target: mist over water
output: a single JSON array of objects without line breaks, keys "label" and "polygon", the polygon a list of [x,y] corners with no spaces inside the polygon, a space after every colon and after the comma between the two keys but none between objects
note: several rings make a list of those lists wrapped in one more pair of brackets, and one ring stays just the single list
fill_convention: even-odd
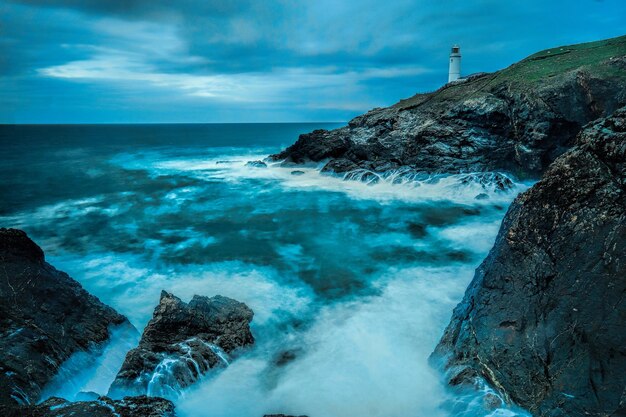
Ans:
[{"label": "mist over water", "polygon": [[[257,343],[223,370],[215,371],[174,399],[180,416],[261,416],[265,413],[307,414],[313,417],[478,416],[516,415],[509,409],[487,410],[471,399],[456,399],[440,382],[441,377],[426,362],[479,263],[488,253],[510,201],[529,185],[517,183],[507,193],[455,176],[432,177],[404,183],[385,178],[374,185],[321,175],[318,166],[283,168],[272,164],[267,168],[246,167],[246,161],[260,159],[297,139],[297,134],[324,126],[302,125],[185,125],[181,126],[100,126],[32,128],[19,132],[0,129],[0,139],[8,157],[0,162],[1,190],[8,198],[0,204],[1,225],[22,228],[44,249],[48,261],[82,283],[86,289],[123,314],[141,331],[148,321],[163,289],[187,301],[195,294],[210,296],[220,294],[247,303],[255,312],[252,328]],[[71,398],[81,391],[105,392],[130,345],[136,343],[137,335],[115,334],[110,345],[69,363],[46,393]],[[28,139],[18,144],[10,140],[18,134]],[[89,365],[78,373],[76,363]]]}]

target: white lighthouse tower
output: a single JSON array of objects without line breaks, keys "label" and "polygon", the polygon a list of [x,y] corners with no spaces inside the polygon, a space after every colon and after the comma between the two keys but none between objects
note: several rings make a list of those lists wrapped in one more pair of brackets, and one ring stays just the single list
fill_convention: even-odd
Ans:
[{"label": "white lighthouse tower", "polygon": [[459,45],[453,45],[451,49],[450,58],[448,83],[459,79],[461,75],[461,56],[460,49]]}]

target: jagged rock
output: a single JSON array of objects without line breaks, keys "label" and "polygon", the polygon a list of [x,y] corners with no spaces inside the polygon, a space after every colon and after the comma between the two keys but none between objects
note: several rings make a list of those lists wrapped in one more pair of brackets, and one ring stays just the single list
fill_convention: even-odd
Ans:
[{"label": "jagged rock", "polygon": [[267,168],[267,164],[265,162],[258,160],[256,161],[248,161],[246,164],[247,167],[260,168]]},{"label": "jagged rock", "polygon": [[626,72],[624,66],[626,51],[626,35],[618,38],[587,44],[564,47],[557,54],[546,51],[535,54],[510,67],[495,73],[473,76],[463,83],[449,84],[432,93],[417,95],[388,108],[375,109],[350,121],[347,126],[332,131],[318,130],[302,135],[292,146],[270,158],[288,165],[329,160],[323,171],[343,173],[360,169],[381,173],[404,166],[420,172],[437,173],[463,173],[483,171],[508,171],[520,177],[537,177],[556,158],[572,146],[574,137],[586,123],[607,115],[626,104]]},{"label": "jagged rock", "polygon": [[88,350],[108,340],[111,326],[118,325],[131,326],[127,319],[85,291],[80,284],[64,273],[45,262],[43,251],[21,230],[0,228],[0,411],[6,411],[17,406],[37,402],[43,388],[57,372],[61,364],[75,352]]},{"label": "jagged rock", "polygon": [[556,417],[589,415],[600,416],[626,415],[626,253],[626,107],[610,117],[589,125],[579,135],[574,148],[557,159],[537,184],[517,198],[509,209],[492,250],[478,269],[461,303],[456,307],[451,321],[435,351],[434,358],[442,358],[450,371],[451,384],[471,383],[479,375],[509,399],[527,409],[536,416]]},{"label": "jagged rock", "polygon": [[476,183],[481,185],[485,189],[492,189],[497,192],[509,190],[513,187],[513,183],[510,178],[502,174],[498,173],[481,173],[479,174],[471,174],[465,175],[460,178],[460,183],[465,184]]},{"label": "jagged rock", "polygon": [[190,385],[211,368],[228,365],[230,355],[235,354],[237,349],[253,344],[254,340],[249,325],[254,314],[245,304],[219,295],[211,298],[195,295],[188,304],[163,290],[159,304],[154,311],[153,317],[144,330],[139,346],[128,353],[123,365],[109,391],[109,396],[116,398],[126,395],[159,395],[175,399],[182,388]]},{"label": "jagged rock", "polygon": [[175,417],[175,409],[172,402],[163,398],[142,396],[137,397],[126,397],[121,400],[113,400],[107,397],[103,397],[90,401],[69,402],[65,399],[53,397],[38,405],[24,408],[18,411],[20,413],[13,416],[28,417],[64,417],[68,416],[85,417]]}]

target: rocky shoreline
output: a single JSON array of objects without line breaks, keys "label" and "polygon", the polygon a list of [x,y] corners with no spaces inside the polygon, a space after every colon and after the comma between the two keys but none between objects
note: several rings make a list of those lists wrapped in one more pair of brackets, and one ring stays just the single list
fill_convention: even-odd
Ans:
[{"label": "rocky shoreline", "polygon": [[577,137],[576,146],[555,161],[536,185],[516,198],[509,209],[492,250],[478,269],[461,303],[456,307],[451,321],[432,358],[442,360],[451,385],[475,385],[478,377],[485,379],[513,402],[529,410],[533,415],[551,417],[581,415],[626,416],[626,106],[610,117],[591,124]]},{"label": "rocky shoreline", "polygon": [[626,35],[615,39],[542,51],[506,69],[492,74],[481,74],[462,83],[448,84],[432,94],[421,94],[387,108],[373,110],[350,121],[346,127],[330,131],[318,130],[300,136],[295,144],[267,159],[288,167],[311,163],[323,163],[322,172],[343,175],[344,179],[371,182],[397,172],[407,176],[442,173],[508,172],[519,178],[542,178],[539,182],[516,199],[506,215],[493,249],[478,270],[432,357],[433,365],[442,367],[449,384],[458,390],[481,389],[486,380],[505,401],[520,405],[535,415],[554,417],[581,415],[614,416],[626,414],[626,121]]},{"label": "rocky shoreline", "polygon": [[85,291],[77,281],[45,262],[44,253],[22,230],[0,228],[0,259],[5,279],[0,280],[0,405],[0,410],[5,416],[59,417],[67,415],[107,417],[175,417],[174,404],[160,395],[175,399],[180,390],[192,384],[211,369],[227,366],[240,350],[255,343],[249,325],[254,314],[245,304],[219,295],[211,298],[195,295],[188,304],[164,291],[152,319],[145,328],[138,347],[130,351],[108,393],[109,397],[86,392],[82,397],[94,397],[88,400],[72,402],[59,398],[50,398],[40,403],[42,391],[58,372],[62,364],[75,353],[90,351],[108,341],[114,326],[132,326],[126,318]]},{"label": "rocky shoreline", "polygon": [[[468,181],[491,181],[504,190],[509,179],[496,171],[506,171],[520,177],[542,177],[531,189],[517,197],[507,212],[494,246],[478,269],[432,357],[433,364],[442,367],[451,386],[461,389],[486,381],[507,401],[518,404],[537,416],[556,417],[578,415],[626,415],[626,128],[626,36],[610,40],[543,51],[497,73],[483,74],[357,117],[345,127],[331,131],[319,130],[301,136],[295,144],[269,159],[287,166],[324,162],[323,172],[338,174],[360,172],[357,179],[366,181],[399,170],[406,176],[442,173],[471,173]],[[249,327],[254,313],[243,303],[221,296],[195,296],[187,303],[164,291],[138,346],[129,352],[107,395],[74,402],[58,398],[41,399],[42,390],[72,355],[107,343],[115,326],[131,326],[126,318],[85,291],[74,279],[45,262],[44,252],[21,230],[1,228],[0,233],[0,260],[4,276],[0,281],[0,410],[4,415],[43,417],[68,415],[173,417],[175,412],[171,399],[209,372],[218,371],[255,342]],[[250,170],[267,167],[264,161],[250,162]]]},{"label": "rocky shoreline", "polygon": [[347,126],[330,131],[318,130],[301,135],[293,145],[268,158],[288,166],[312,162],[324,162],[323,172],[342,174],[358,170],[380,173],[401,169],[411,173],[458,173],[496,171],[510,172],[519,178],[538,177],[560,155],[572,146],[577,133],[589,122],[611,114],[626,103],[626,35],[615,39],[542,51],[498,72],[470,77],[466,82],[449,84],[432,93],[420,94],[387,108],[377,108],[350,121]]}]

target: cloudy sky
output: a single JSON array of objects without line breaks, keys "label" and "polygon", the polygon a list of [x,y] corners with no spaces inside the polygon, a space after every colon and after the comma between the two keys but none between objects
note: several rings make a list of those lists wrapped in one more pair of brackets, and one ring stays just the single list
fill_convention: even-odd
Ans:
[{"label": "cloudy sky", "polygon": [[0,0],[0,123],[266,122],[285,121],[344,121],[373,107],[389,105],[416,92],[432,91],[447,80],[447,57],[451,43],[459,43],[463,49],[463,73],[498,70],[536,51],[554,46],[601,39],[626,34],[626,0],[464,0],[353,0],[24,0],[18,1]]}]

